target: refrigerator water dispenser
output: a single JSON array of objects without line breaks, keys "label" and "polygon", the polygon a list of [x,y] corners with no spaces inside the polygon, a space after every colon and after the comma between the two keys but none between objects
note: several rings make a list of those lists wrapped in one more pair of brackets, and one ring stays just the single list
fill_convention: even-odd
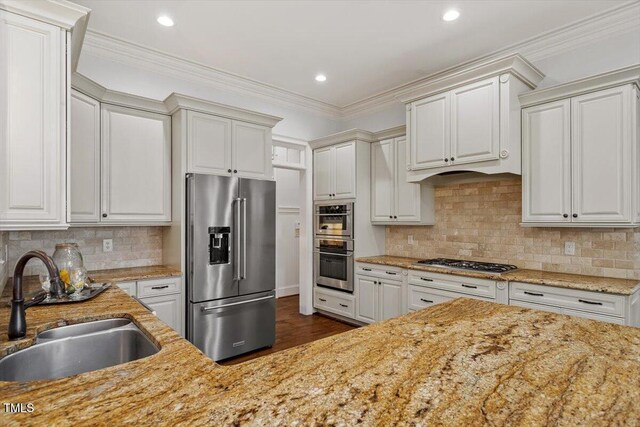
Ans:
[{"label": "refrigerator water dispenser", "polygon": [[229,241],[230,231],[230,227],[208,227],[209,239],[209,265],[220,264],[229,264],[230,248]]}]

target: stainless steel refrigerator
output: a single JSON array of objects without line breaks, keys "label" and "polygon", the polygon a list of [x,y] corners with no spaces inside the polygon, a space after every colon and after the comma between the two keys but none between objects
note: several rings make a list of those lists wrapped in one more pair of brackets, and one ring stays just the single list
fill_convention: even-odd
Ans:
[{"label": "stainless steel refrigerator", "polygon": [[187,296],[187,339],[214,360],[221,360],[264,347],[272,346],[275,339],[275,182],[240,178],[193,174],[187,174],[187,225],[186,236]]}]

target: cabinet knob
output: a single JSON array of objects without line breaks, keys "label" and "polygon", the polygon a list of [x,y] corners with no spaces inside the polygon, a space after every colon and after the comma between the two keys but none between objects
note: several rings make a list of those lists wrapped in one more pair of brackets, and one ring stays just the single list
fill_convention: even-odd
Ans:
[{"label": "cabinet knob", "polygon": [[579,215],[575,213],[571,216],[574,218],[577,218],[578,216]]},{"label": "cabinet knob", "polygon": [[235,169],[232,171],[235,173],[237,173],[237,170]]},{"label": "cabinet knob", "polygon": [[564,213],[566,214],[563,214],[564,219],[565,218],[568,218],[568,214]]},{"label": "cabinet knob", "polygon": [[108,214],[107,216],[107,213],[103,213],[102,216],[103,218],[107,218]]},{"label": "cabinet knob", "polygon": [[397,216],[394,216],[394,219],[397,219]]},{"label": "cabinet knob", "polygon": [[452,156],[450,160],[453,162],[455,160],[454,156],[453,158]]},{"label": "cabinet knob", "polygon": [[228,169],[228,173],[231,173],[232,171],[232,169]]},{"label": "cabinet knob", "polygon": [[448,160],[450,159],[446,158],[445,157],[444,162],[448,163],[450,161]]},{"label": "cabinet knob", "polygon": [[388,217],[391,219],[393,219],[393,216],[391,215]]}]

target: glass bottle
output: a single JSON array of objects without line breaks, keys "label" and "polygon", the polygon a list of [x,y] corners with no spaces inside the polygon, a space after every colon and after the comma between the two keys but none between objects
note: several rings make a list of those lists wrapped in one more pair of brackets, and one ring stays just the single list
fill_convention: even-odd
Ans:
[{"label": "glass bottle", "polygon": [[56,245],[53,259],[59,270],[61,280],[65,285],[65,289],[68,294],[73,297],[77,295],[85,287],[86,277],[86,270],[84,267],[83,259],[78,247],[78,243],[64,243]]}]

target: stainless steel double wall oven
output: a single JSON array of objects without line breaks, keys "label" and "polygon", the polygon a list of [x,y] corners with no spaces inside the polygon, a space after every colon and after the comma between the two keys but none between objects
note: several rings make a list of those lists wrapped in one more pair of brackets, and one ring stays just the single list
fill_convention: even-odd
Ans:
[{"label": "stainless steel double wall oven", "polygon": [[353,292],[354,273],[353,242],[353,202],[344,203],[326,202],[316,204],[314,214],[315,233],[314,256],[314,278],[317,285],[347,292]]}]

